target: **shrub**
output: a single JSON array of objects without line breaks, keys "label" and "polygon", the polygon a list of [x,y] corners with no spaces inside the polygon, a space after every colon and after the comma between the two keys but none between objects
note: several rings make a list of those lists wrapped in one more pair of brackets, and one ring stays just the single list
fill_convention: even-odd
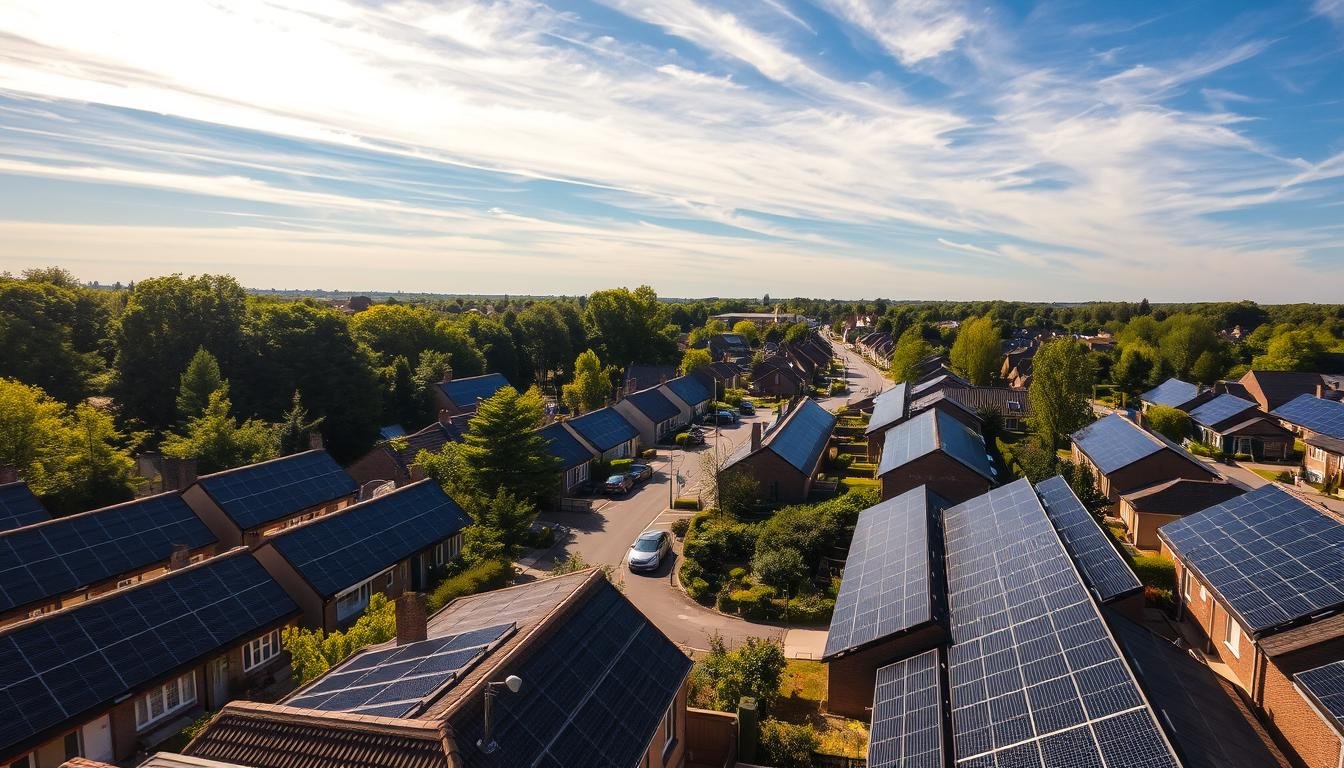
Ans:
[{"label": "shrub", "polygon": [[746,589],[733,590],[724,594],[719,602],[722,610],[736,612],[747,618],[754,619],[763,619],[771,616],[772,602],[776,594],[776,589],[766,585],[757,585]]},{"label": "shrub", "polygon": [[1133,568],[1141,583],[1148,587],[1152,587],[1174,593],[1176,583],[1174,562],[1159,556],[1141,556],[1134,559]]},{"label": "shrub", "polygon": [[829,387],[829,391],[830,395],[836,395],[844,393],[847,389],[847,384],[843,381],[833,381]]},{"label": "shrub", "polygon": [[757,552],[752,559],[752,569],[761,583],[780,589],[787,589],[801,582],[807,576],[807,566],[800,551],[792,546],[783,546],[776,548],[763,548],[758,546]]},{"label": "shrub", "polygon": [[723,397],[724,403],[730,406],[735,407],[739,405],[746,395],[746,390],[742,389],[726,388],[723,393]]},{"label": "shrub", "polygon": [[734,581],[739,582],[745,580],[747,573],[746,569],[739,567],[734,567],[729,572],[729,578]]},{"label": "shrub", "polygon": [[1172,591],[1151,586],[1144,587],[1145,604],[1150,606],[1158,608],[1165,611],[1172,611],[1175,607],[1174,597]]},{"label": "shrub", "polygon": [[709,637],[710,652],[696,663],[692,676],[695,687],[708,690],[697,691],[696,701],[707,701],[710,707],[724,711],[733,711],[743,695],[755,698],[762,713],[768,713],[779,693],[786,663],[782,645],[776,641],[758,638],[746,638],[742,645],[731,651],[726,650],[721,636],[716,633]]},{"label": "shrub", "polygon": [[610,461],[609,465],[611,474],[623,472],[628,472],[630,466],[633,462],[633,459],[629,458],[618,458]]},{"label": "shrub", "polygon": [[1154,431],[1165,436],[1171,440],[1178,443],[1190,435],[1193,429],[1193,424],[1189,415],[1185,412],[1173,407],[1161,405],[1152,405],[1144,414],[1148,427]]},{"label": "shrub", "polygon": [[680,432],[675,436],[674,441],[677,446],[685,448],[689,445],[690,437],[689,432]]},{"label": "shrub", "polygon": [[828,454],[826,461],[826,468],[833,471],[842,472],[849,468],[853,461],[854,457],[849,454],[837,454],[836,449],[832,448]]},{"label": "shrub", "polygon": [[657,454],[657,450],[653,448],[649,448],[641,451],[639,455],[641,459],[650,460],[656,458]]},{"label": "shrub", "polygon": [[761,724],[760,745],[768,764],[780,768],[812,768],[812,753],[820,746],[820,739],[816,729],[809,725],[800,725],[787,723],[772,719],[767,719]]},{"label": "shrub", "polygon": [[688,517],[683,517],[673,521],[670,527],[672,534],[678,538],[684,538],[689,530],[691,519]]},{"label": "shrub", "polygon": [[[701,507],[701,503],[699,499],[695,497],[677,497],[673,503],[673,508],[680,510],[691,510],[698,511]],[[682,518],[688,520],[690,518]]]},{"label": "shrub", "polygon": [[844,477],[839,480],[841,487],[850,492],[880,489],[881,481],[875,478],[853,477]]},{"label": "shrub", "polygon": [[710,585],[704,578],[696,577],[685,583],[687,593],[690,597],[698,602],[707,602],[707,598],[712,596]]},{"label": "shrub", "polygon": [[441,582],[427,597],[427,608],[432,612],[437,610],[455,598],[478,593],[503,586],[510,580],[513,574],[511,564],[506,561],[496,560],[486,560],[468,568],[460,573]]},{"label": "shrub", "polygon": [[829,622],[835,606],[834,599],[820,595],[802,595],[791,598],[787,603],[785,617],[788,622],[792,623],[817,624],[825,624]]}]

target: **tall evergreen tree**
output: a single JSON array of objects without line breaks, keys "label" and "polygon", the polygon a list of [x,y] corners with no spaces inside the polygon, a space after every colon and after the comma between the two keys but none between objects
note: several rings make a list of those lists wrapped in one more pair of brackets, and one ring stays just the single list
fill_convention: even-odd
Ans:
[{"label": "tall evergreen tree", "polygon": [[310,446],[310,434],[320,426],[324,419],[320,417],[310,421],[306,410],[303,406],[299,390],[294,390],[292,405],[279,426],[277,435],[279,455],[289,455],[308,450]]},{"label": "tall evergreen tree", "polygon": [[475,484],[483,496],[493,499],[502,489],[529,503],[535,503],[546,497],[555,489],[558,478],[558,460],[549,453],[546,441],[537,431],[544,417],[544,403],[540,392],[534,387],[521,394],[511,387],[504,387],[491,397],[481,401],[472,419],[462,447],[463,459],[474,475]]},{"label": "tall evergreen tree", "polygon": [[176,401],[179,420],[184,423],[203,414],[209,402],[210,395],[219,389],[224,383],[217,360],[205,347],[199,347],[191,359],[181,377]]}]

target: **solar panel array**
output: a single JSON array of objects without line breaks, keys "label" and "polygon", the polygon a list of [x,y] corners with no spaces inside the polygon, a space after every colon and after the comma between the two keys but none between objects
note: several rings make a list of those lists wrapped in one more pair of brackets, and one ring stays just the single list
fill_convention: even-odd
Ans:
[{"label": "solar panel array", "polygon": [[1314,432],[1338,439],[1344,439],[1344,403],[1317,398],[1311,394],[1303,394],[1275,409],[1271,413],[1289,422]]},{"label": "solar panel array", "polygon": [[230,519],[243,530],[251,529],[336,500],[358,490],[355,482],[326,451],[308,451],[203,477],[198,481]]},{"label": "solar panel array", "polygon": [[654,388],[634,393],[625,398],[655,424],[675,418],[680,414],[680,409],[675,405],[658,389]]},{"label": "solar panel array", "polygon": [[508,381],[501,373],[491,373],[479,376],[463,378],[439,384],[440,388],[450,401],[460,407],[475,407],[478,400],[488,399],[494,395],[501,389],[510,385]]},{"label": "solar panel array", "polygon": [[248,552],[241,552],[173,573],[13,628],[0,635],[0,754],[20,752],[48,730],[84,718],[150,682],[215,654],[280,622],[297,611],[296,605]]},{"label": "solar panel array", "polygon": [[1314,699],[1319,709],[1334,719],[1336,729],[1344,728],[1344,661],[1335,661],[1319,667],[1296,673],[1294,677],[1295,682]]},{"label": "solar panel array", "polygon": [[269,541],[319,594],[328,597],[372,577],[406,558],[454,535],[471,523],[470,518],[433,480],[425,480],[287,530]]},{"label": "solar panel array", "polygon": [[951,629],[954,643],[949,650],[948,667],[956,764],[965,768],[1000,766],[1097,766],[1137,768],[1174,768],[1178,765],[1095,606],[1079,578],[1028,481],[1019,480],[945,511],[944,524]]},{"label": "solar panel array", "polygon": [[50,519],[50,515],[24,482],[20,481],[0,485],[0,531],[7,530],[37,523]]},{"label": "solar panel array", "polygon": [[637,437],[639,431],[613,408],[602,408],[566,422],[598,451],[605,452]]},{"label": "solar panel array", "polygon": [[886,434],[878,472],[879,476],[934,451],[937,447],[937,439],[935,421],[936,411],[928,410],[890,429]]},{"label": "solar panel array", "polygon": [[1197,424],[1209,427],[1215,426],[1248,410],[1258,408],[1258,404],[1230,394],[1224,394],[1202,404],[1190,411],[1190,417]]},{"label": "solar panel array", "polygon": [[1163,450],[1164,445],[1140,427],[1122,416],[1110,414],[1072,434],[1073,441],[1091,460],[1102,473],[1110,473]]},{"label": "solar panel array", "polygon": [[425,704],[450,687],[471,667],[514,633],[515,624],[509,623],[362,653],[289,698],[285,703],[290,706],[327,711],[389,717],[405,717],[417,715]]},{"label": "solar panel array", "polygon": [[836,422],[836,417],[814,401],[805,398],[769,441],[769,448],[800,472],[810,473],[817,463],[826,446]]},{"label": "solar panel array", "polygon": [[843,578],[828,632],[823,659],[926,624],[934,619],[934,586],[931,582],[929,525],[934,524],[930,514],[928,493],[923,486],[872,506],[860,513],[845,563]]},{"label": "solar panel array", "polygon": [[1142,589],[1142,584],[1112,542],[1111,538],[1102,531],[1092,514],[1087,511],[1063,477],[1056,475],[1037,484],[1036,489],[1042,500],[1046,512],[1086,583],[1103,603],[1132,594]]},{"label": "solar panel array", "polygon": [[[640,762],[690,669],[691,661],[610,584],[599,580],[596,591],[562,621],[557,622],[555,634],[533,654],[525,658],[515,672],[525,683],[520,694],[501,694],[493,703],[494,737],[500,748],[492,756],[475,749],[461,750],[460,757],[467,768],[528,765],[555,768],[574,766],[634,766]],[[483,735],[481,699],[478,695],[462,705],[450,722],[461,743],[472,744]]]},{"label": "solar panel array", "polygon": [[695,376],[688,375],[669,380],[666,384],[667,388],[678,398],[689,406],[693,407],[711,399],[712,394],[709,388],[702,380]]},{"label": "solar panel array", "polygon": [[866,430],[869,434],[885,427],[905,417],[907,401],[907,390],[908,386],[905,382],[901,382],[877,396],[874,400],[873,412]]},{"label": "solar panel array", "polygon": [[1198,385],[1171,378],[1141,395],[1141,400],[1152,403],[1172,407],[1177,407],[1193,400],[1200,394]]},{"label": "solar panel array", "polygon": [[943,701],[939,671],[939,652],[934,649],[877,670],[867,763],[870,768],[944,768]]},{"label": "solar panel array", "polygon": [[560,423],[554,423],[540,430],[540,435],[547,441],[548,451],[562,462],[562,468],[567,470],[580,465],[594,458],[594,454],[584,446]]},{"label": "solar panel array", "polygon": [[1240,617],[1244,628],[1255,634],[1324,611],[1344,607],[1344,526],[1294,496],[1269,484],[1159,528],[1159,535],[1220,597],[1222,602]]},{"label": "solar panel array", "polygon": [[196,549],[215,542],[216,538],[175,491],[0,534],[0,612],[44,601],[69,592],[168,561],[176,544]]},{"label": "solar panel array", "polygon": [[939,446],[950,456],[971,468],[986,478],[992,478],[989,461],[982,436],[946,412],[940,410],[935,412],[938,431]]}]

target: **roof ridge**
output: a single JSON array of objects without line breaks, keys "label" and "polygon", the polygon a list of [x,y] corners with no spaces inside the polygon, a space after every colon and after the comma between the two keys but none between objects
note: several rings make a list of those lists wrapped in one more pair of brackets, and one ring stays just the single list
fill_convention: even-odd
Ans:
[{"label": "roof ridge", "polygon": [[[262,721],[278,721],[293,724],[317,726],[344,730],[365,731],[373,733],[430,738],[439,740],[446,736],[446,723],[435,720],[400,718],[309,709],[290,705],[241,700],[234,700],[222,707],[210,721],[210,725],[227,715]],[[209,724],[202,732],[209,730]]]},{"label": "roof ridge", "polygon": [[15,532],[30,530],[34,528],[47,526],[65,521],[85,518],[94,514],[142,503],[151,500],[170,495],[181,498],[182,491],[178,489],[164,492],[105,506],[57,517],[6,530],[0,530],[0,539]]},{"label": "roof ridge", "polygon": [[197,477],[198,482],[240,472],[257,467],[292,459],[309,454],[320,453],[328,453],[324,448],[311,448],[306,450],[236,467]]},{"label": "roof ridge", "polygon": [[[344,516],[352,511],[366,506],[428,483],[434,483],[433,478],[427,477],[396,488],[391,492],[353,503],[339,509],[298,522],[287,527],[283,530],[268,537],[265,542],[267,544],[296,531],[307,528],[321,522],[327,522]],[[460,508],[456,501],[444,491],[444,495]]]}]

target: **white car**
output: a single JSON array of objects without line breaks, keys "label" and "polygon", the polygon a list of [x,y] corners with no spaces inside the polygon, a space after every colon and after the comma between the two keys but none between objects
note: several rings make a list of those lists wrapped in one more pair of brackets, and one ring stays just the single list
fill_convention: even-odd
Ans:
[{"label": "white car", "polygon": [[632,571],[653,571],[658,569],[664,557],[670,552],[671,538],[667,531],[651,530],[643,533],[637,538],[627,555],[627,566]]}]

